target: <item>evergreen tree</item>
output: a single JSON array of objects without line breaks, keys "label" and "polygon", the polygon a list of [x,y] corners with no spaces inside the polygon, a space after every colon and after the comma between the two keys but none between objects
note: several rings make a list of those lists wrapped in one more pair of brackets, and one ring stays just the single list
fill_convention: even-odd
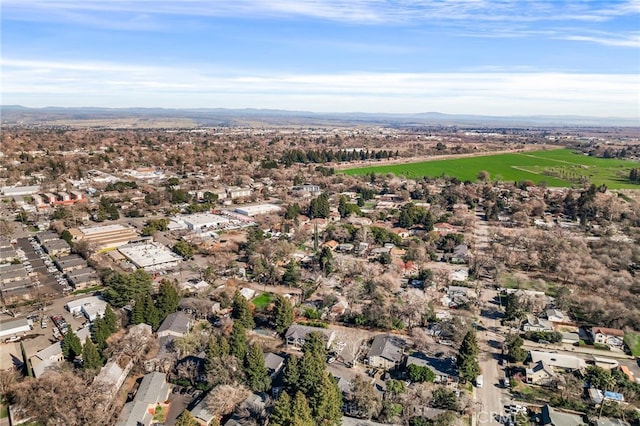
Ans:
[{"label": "evergreen tree", "polygon": [[327,194],[323,193],[311,201],[309,207],[308,212],[308,216],[313,219],[314,218],[327,218],[330,212],[329,199]]},{"label": "evergreen tree", "polygon": [[150,325],[154,331],[159,327],[160,323],[160,314],[154,303],[154,302],[150,294],[147,294],[144,300],[144,311],[145,323]]},{"label": "evergreen tree", "polygon": [[252,312],[248,302],[238,291],[234,295],[232,305],[232,317],[237,321],[241,322],[245,329],[253,329],[255,325]]},{"label": "evergreen tree", "polygon": [[97,346],[99,351],[101,352],[107,347],[106,341],[111,334],[107,326],[106,321],[102,318],[97,318],[93,323],[91,328],[93,341],[95,342]]},{"label": "evergreen tree", "polygon": [[328,274],[333,270],[333,256],[330,248],[325,246],[322,249],[318,257],[318,263],[323,273]]},{"label": "evergreen tree", "polygon": [[240,321],[234,321],[232,331],[230,337],[230,353],[236,357],[239,361],[243,360],[247,352],[247,343],[246,332],[244,327]]},{"label": "evergreen tree", "polygon": [[167,315],[176,311],[178,307],[180,299],[180,295],[178,291],[174,285],[167,280],[162,280],[159,289],[157,300],[157,308],[162,321]]},{"label": "evergreen tree", "polygon": [[104,321],[107,329],[111,334],[116,332],[120,329],[118,317],[112,309],[110,305],[107,304],[104,315]]},{"label": "evergreen tree", "polygon": [[507,352],[510,359],[514,362],[524,362],[527,356],[527,351],[521,347],[524,342],[522,338],[517,334],[506,336],[505,343],[507,347]]},{"label": "evergreen tree", "polygon": [[291,405],[291,411],[293,414],[293,418],[291,422],[291,426],[314,426],[315,424],[312,413],[310,408],[306,397],[301,392],[297,392],[293,401]]},{"label": "evergreen tree", "polygon": [[281,295],[277,295],[274,302],[273,315],[273,321],[275,329],[278,333],[283,333],[290,327],[293,322],[294,317],[294,313],[293,308],[289,300]]},{"label": "evergreen tree", "polygon": [[309,401],[309,405],[313,414],[316,424],[321,424],[329,426],[338,426],[342,424],[342,394],[336,383],[328,373],[324,372],[321,379],[311,393],[307,395]]},{"label": "evergreen tree", "polygon": [[297,264],[293,259],[287,265],[284,273],[282,279],[282,284],[290,286],[295,286],[300,282],[301,274]]},{"label": "evergreen tree", "polygon": [[198,426],[199,424],[188,410],[185,409],[180,415],[177,419],[175,426]]},{"label": "evergreen tree", "polygon": [[221,335],[218,339],[218,343],[220,350],[221,357],[222,356],[226,356],[230,354],[231,352],[230,346],[229,342],[227,338]]},{"label": "evergreen tree", "polygon": [[466,381],[474,381],[481,371],[478,363],[477,356],[478,350],[475,332],[471,329],[465,336],[462,342],[458,355],[457,362],[460,378]]},{"label": "evergreen tree", "polygon": [[80,340],[70,327],[69,330],[65,333],[64,338],[61,345],[64,358],[69,361],[73,361],[74,359],[82,354],[82,344]]},{"label": "evergreen tree", "polygon": [[324,341],[322,335],[317,332],[311,332],[305,338],[305,342],[302,349],[304,353],[299,364],[299,378],[297,387],[307,396],[310,397],[316,387],[321,380],[325,370],[326,351]]},{"label": "evergreen tree", "polygon": [[145,323],[145,298],[140,296],[135,299],[134,305],[132,309],[130,319],[131,323],[135,325]]},{"label": "evergreen tree", "polygon": [[283,370],[283,381],[286,391],[294,394],[296,390],[297,392],[300,377],[299,366],[299,362],[297,357],[293,355],[290,355],[287,360]]},{"label": "evergreen tree", "polygon": [[257,392],[262,392],[268,390],[270,383],[270,379],[268,375],[268,371],[265,365],[263,350],[258,344],[254,343],[249,346],[244,362],[246,379],[247,384],[252,391]]},{"label": "evergreen tree", "polygon": [[102,367],[102,361],[99,353],[96,347],[89,337],[87,337],[83,348],[82,355],[83,360],[82,367],[83,369],[88,370],[98,369]]},{"label": "evergreen tree", "polygon": [[275,404],[272,412],[269,418],[269,424],[272,426],[289,426],[292,419],[292,409],[291,405],[292,401],[289,395],[286,391],[283,391],[278,398]]}]

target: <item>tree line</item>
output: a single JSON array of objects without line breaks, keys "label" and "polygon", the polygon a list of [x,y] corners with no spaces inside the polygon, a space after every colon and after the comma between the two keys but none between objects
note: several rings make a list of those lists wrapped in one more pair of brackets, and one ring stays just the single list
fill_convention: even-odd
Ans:
[{"label": "tree line", "polygon": [[332,150],[317,150],[309,149],[307,150],[293,149],[284,152],[280,160],[287,168],[296,163],[301,163],[305,164],[310,163],[342,162],[361,161],[372,159],[380,159],[397,158],[399,155],[399,151],[383,150],[376,151],[362,150],[340,150],[336,151]]}]

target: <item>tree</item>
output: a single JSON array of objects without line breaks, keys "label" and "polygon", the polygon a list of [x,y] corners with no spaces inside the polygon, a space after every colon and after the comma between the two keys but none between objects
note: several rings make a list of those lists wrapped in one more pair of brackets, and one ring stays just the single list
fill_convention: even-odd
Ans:
[{"label": "tree", "polygon": [[176,243],[172,248],[174,252],[185,259],[193,259],[195,252],[194,247],[190,244],[186,242],[181,240]]},{"label": "tree", "polygon": [[85,338],[85,342],[82,353],[82,360],[83,358],[82,368],[86,370],[94,370],[98,369],[102,367],[102,361],[99,353],[96,347],[89,337]]},{"label": "tree", "polygon": [[314,218],[326,218],[329,216],[330,210],[328,195],[325,192],[311,201],[308,210],[308,216],[313,219]]},{"label": "tree", "polygon": [[290,425],[293,414],[291,410],[291,399],[289,395],[286,391],[283,391],[278,398],[275,404],[272,412],[269,419],[269,424],[273,426],[286,426]]},{"label": "tree", "polygon": [[267,390],[270,386],[270,379],[268,375],[268,371],[265,365],[264,358],[264,354],[262,349],[258,344],[254,343],[249,346],[249,347],[245,357],[244,370],[246,377],[246,382],[250,389],[256,392],[262,392]]},{"label": "tree", "polygon": [[306,398],[303,393],[297,392],[293,401],[291,405],[291,413],[294,415],[290,422],[291,426],[314,426],[315,424],[310,407]]},{"label": "tree", "polygon": [[414,364],[412,364],[407,367],[408,377],[413,382],[433,382],[436,377],[434,372],[429,368],[425,366],[421,366]]},{"label": "tree", "polygon": [[519,297],[516,293],[508,293],[502,300],[505,307],[504,318],[508,321],[519,320],[523,318],[525,314],[524,310],[522,308],[522,304]]},{"label": "tree", "polygon": [[176,311],[178,307],[180,299],[180,295],[176,287],[169,281],[163,279],[160,284],[157,299],[157,306],[160,317],[163,320],[167,315]]},{"label": "tree", "polygon": [[244,359],[246,355],[247,351],[247,343],[246,332],[244,327],[240,321],[234,321],[232,331],[230,337],[230,353],[236,357],[240,361]]},{"label": "tree", "polygon": [[188,410],[185,409],[180,415],[177,419],[175,426],[198,426],[199,424]]},{"label": "tree", "polygon": [[67,230],[65,228],[60,235],[61,239],[65,240],[70,246],[73,246],[73,237],[71,233]]},{"label": "tree", "polygon": [[74,359],[82,354],[82,344],[80,340],[70,327],[65,334],[61,345],[64,358],[69,361],[73,361]]},{"label": "tree", "polygon": [[342,393],[334,380],[329,373],[324,372],[321,379],[316,385],[311,394],[307,396],[312,413],[316,423],[314,424],[332,426],[338,426],[342,424]]},{"label": "tree", "polygon": [[398,395],[403,393],[407,390],[405,382],[398,380],[392,379],[387,382],[386,389],[386,391],[392,395]]},{"label": "tree", "polygon": [[300,375],[298,362],[298,358],[294,355],[290,355],[287,359],[283,371],[283,381],[285,388],[287,392],[292,392],[297,391],[298,388]]},{"label": "tree", "polygon": [[511,334],[505,339],[505,343],[507,347],[507,352],[510,359],[514,362],[524,362],[527,356],[527,351],[522,348],[523,343],[523,339],[517,334]]},{"label": "tree", "polygon": [[110,333],[110,334],[114,333],[119,330],[120,327],[118,318],[113,310],[110,305],[107,304],[103,318],[107,329]]},{"label": "tree", "polygon": [[469,330],[463,339],[457,359],[457,364],[460,376],[463,381],[473,381],[480,374],[480,369],[477,358],[478,350],[476,336],[474,330]]},{"label": "tree", "polygon": [[252,312],[248,302],[240,292],[235,292],[232,303],[232,316],[236,321],[241,323],[246,329],[253,329],[255,325]]},{"label": "tree", "polygon": [[282,279],[282,284],[290,286],[295,286],[300,282],[301,274],[299,268],[297,264],[293,259],[287,265],[284,273]]},{"label": "tree", "polygon": [[289,300],[281,295],[277,295],[274,302],[274,306],[272,311],[274,327],[278,333],[282,333],[288,329],[293,322],[294,318],[294,313],[293,308]]},{"label": "tree", "polygon": [[330,248],[325,246],[322,249],[318,257],[318,263],[323,273],[328,274],[332,271],[333,267],[333,255]]},{"label": "tree", "polygon": [[431,405],[435,408],[457,411],[460,409],[458,400],[456,394],[452,391],[442,387],[439,387],[433,392]]},{"label": "tree", "polygon": [[103,283],[109,288],[102,293],[105,298],[113,307],[122,307],[128,304],[137,297],[151,293],[151,285],[153,280],[152,276],[142,269],[138,269],[130,274],[124,274],[116,272],[109,272],[103,279]]},{"label": "tree", "polygon": [[351,384],[351,392],[349,396],[349,402],[351,403],[351,407],[356,417],[370,419],[373,417],[377,417],[382,408],[382,401],[379,395],[371,383],[362,376],[358,375],[353,380]]}]

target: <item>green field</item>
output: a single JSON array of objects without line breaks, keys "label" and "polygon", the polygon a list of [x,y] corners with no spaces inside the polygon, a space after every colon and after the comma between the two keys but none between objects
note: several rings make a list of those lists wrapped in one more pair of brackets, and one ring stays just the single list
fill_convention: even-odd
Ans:
[{"label": "green field", "polygon": [[631,352],[634,357],[640,358],[640,333],[627,332],[624,336],[624,341],[627,346]]},{"label": "green field", "polygon": [[252,302],[257,310],[263,310],[271,301],[271,295],[268,293],[262,293],[262,294],[256,297]]},{"label": "green field", "polygon": [[428,161],[416,163],[397,164],[381,166],[373,166],[343,170],[342,172],[349,175],[382,174],[390,173],[411,178],[448,176],[457,178],[463,181],[475,181],[480,170],[489,172],[491,180],[508,181],[531,181],[537,184],[544,182],[549,186],[560,187],[579,186],[581,178],[586,178],[592,183],[599,185],[603,184],[612,189],[640,189],[640,185],[630,183],[627,179],[631,168],[640,167],[640,163],[628,160],[606,159],[586,156],[568,149],[547,150],[460,158]]}]

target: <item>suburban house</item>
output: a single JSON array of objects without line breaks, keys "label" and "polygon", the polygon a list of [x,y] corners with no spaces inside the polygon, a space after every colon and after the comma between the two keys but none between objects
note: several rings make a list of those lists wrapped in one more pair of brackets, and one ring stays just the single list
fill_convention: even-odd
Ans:
[{"label": "suburban house", "polygon": [[586,426],[587,423],[583,421],[582,417],[578,415],[563,412],[555,409],[546,404],[542,408],[541,413],[537,415],[537,424],[545,426]]},{"label": "suburban house", "polygon": [[[138,426],[142,425],[147,426],[151,425],[154,420],[154,416],[156,407],[168,399],[171,387],[166,380],[166,375],[163,373],[153,372],[144,376],[133,400],[125,404],[116,423],[116,426]],[[162,410],[168,410],[168,407],[163,407]]]},{"label": "suburban house", "polygon": [[407,357],[406,366],[415,365],[429,368],[435,375],[435,383],[452,384],[458,381],[458,376],[456,366],[456,357],[431,357],[421,352],[417,352]]},{"label": "suburban house", "polygon": [[451,263],[460,264],[467,263],[469,259],[470,255],[468,246],[465,244],[461,244],[454,247],[453,251],[450,255],[446,256]]},{"label": "suburban house", "polygon": [[270,377],[273,380],[282,370],[284,366],[285,360],[284,358],[276,354],[272,353],[264,353],[264,361]]},{"label": "suburban house", "polygon": [[285,337],[287,345],[300,348],[304,345],[305,339],[308,334],[314,332],[319,332],[324,336],[327,342],[326,348],[329,349],[335,338],[335,332],[328,329],[317,327],[305,326],[297,324],[292,324],[286,332]]},{"label": "suburban house", "polygon": [[37,378],[43,375],[47,368],[54,366],[60,363],[64,360],[61,344],[61,342],[57,342],[37,352],[30,359],[34,375]]},{"label": "suburban house", "polygon": [[208,426],[213,420],[216,417],[212,411],[208,407],[209,404],[208,397],[205,397],[192,408],[190,412],[194,419],[202,426]]},{"label": "suburban house", "polygon": [[569,320],[567,316],[561,311],[557,309],[547,309],[546,312],[546,316],[549,321],[553,323],[564,323],[568,321]]},{"label": "suburban house", "polygon": [[592,338],[594,343],[603,344],[611,346],[621,348],[624,344],[623,340],[624,336],[624,332],[622,330],[609,328],[599,327],[593,327],[591,333]]},{"label": "suburban house", "polygon": [[544,361],[539,361],[530,368],[526,368],[526,382],[530,384],[541,385],[546,385],[550,383],[555,374],[554,370],[550,366],[546,365]]},{"label": "suburban house", "polygon": [[226,426],[243,426],[248,418],[254,418],[261,415],[266,414],[266,406],[267,400],[266,395],[263,395],[252,393],[239,405],[230,419],[223,424]]},{"label": "suburban house", "polygon": [[368,365],[375,367],[387,369],[393,368],[400,364],[403,358],[403,351],[406,343],[402,338],[388,334],[382,334],[375,337],[373,341],[370,349],[367,355],[366,361]]},{"label": "suburban house", "polygon": [[546,366],[556,369],[562,369],[566,371],[580,370],[586,368],[587,365],[584,359],[568,354],[563,354],[532,350],[529,352],[532,363],[536,364],[543,361]]},{"label": "suburban house", "polygon": [[157,330],[157,334],[158,338],[169,336],[180,337],[184,337],[189,331],[192,324],[191,319],[188,315],[180,311],[168,315]]},{"label": "suburban house", "polygon": [[523,325],[522,329],[526,332],[552,332],[554,331],[553,327],[553,323],[549,320],[536,317],[533,315],[528,315],[526,321]]}]

